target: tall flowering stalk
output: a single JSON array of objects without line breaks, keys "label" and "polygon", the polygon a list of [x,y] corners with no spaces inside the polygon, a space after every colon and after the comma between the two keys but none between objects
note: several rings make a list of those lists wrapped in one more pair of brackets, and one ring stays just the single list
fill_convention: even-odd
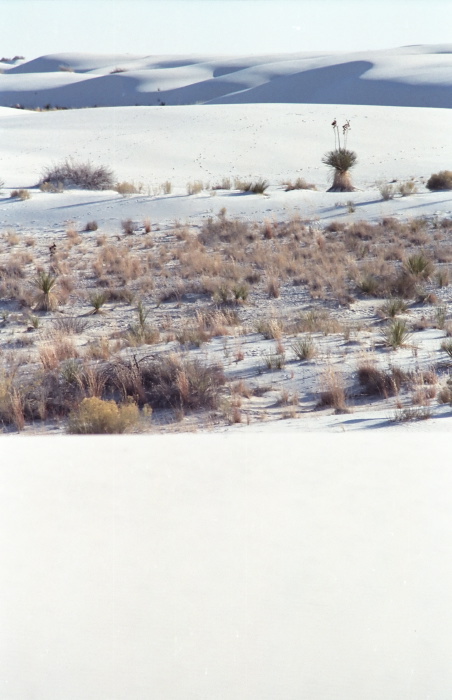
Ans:
[{"label": "tall flowering stalk", "polygon": [[[332,125],[334,133],[335,145],[335,149],[326,153],[322,158],[322,162],[326,165],[331,168],[333,175],[333,182],[328,191],[335,192],[353,191],[355,189],[352,184],[349,170],[357,163],[357,156],[355,152],[347,149],[347,145],[348,133],[350,129],[350,120],[346,121],[340,129],[336,119],[333,120]],[[342,131],[342,144],[341,141],[341,129]]]}]

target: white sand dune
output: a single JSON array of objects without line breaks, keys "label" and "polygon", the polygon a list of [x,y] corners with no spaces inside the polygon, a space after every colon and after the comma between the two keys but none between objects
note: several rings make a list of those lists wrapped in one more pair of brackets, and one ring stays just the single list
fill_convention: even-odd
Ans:
[{"label": "white sand dune", "polygon": [[[63,107],[154,105],[163,102],[168,105],[188,105],[200,103],[296,103],[452,107],[452,45],[403,47],[391,50],[348,53],[320,54],[307,53],[254,57],[178,56],[166,57],[156,56],[60,54],[44,56],[5,69],[0,78],[0,104],[7,106],[19,104],[29,107],[42,107],[48,104]],[[34,76],[34,88],[30,82],[30,75]]]},{"label": "white sand dune", "polygon": [[[11,201],[6,190],[0,200],[0,226],[29,226],[31,222],[38,228],[61,224],[67,220],[82,221],[88,216],[116,229],[122,219],[148,216],[155,222],[202,218],[214,214],[225,206],[231,215],[255,218],[281,218],[297,213],[303,217],[328,220],[346,215],[336,204],[350,200],[350,194],[336,195],[326,192],[329,185],[327,168],[321,163],[322,154],[334,146],[331,122],[334,117],[351,120],[350,144],[358,154],[358,164],[354,171],[354,182],[360,190],[352,195],[358,206],[354,217],[376,219],[386,215],[450,215],[452,208],[449,192],[428,192],[422,184],[433,172],[450,168],[452,160],[452,139],[450,135],[450,112],[446,109],[363,106],[274,104],[270,105],[222,105],[167,107],[129,107],[39,112],[0,108],[0,125],[9,136],[0,153],[0,177],[8,188],[32,187],[37,184],[45,167],[70,157],[111,167],[120,181],[127,180],[144,184],[144,194],[125,199],[113,192],[83,193],[75,190],[56,195],[34,191],[32,199],[25,202]],[[266,197],[222,191],[213,196],[208,191],[196,196],[186,197],[186,182],[200,180],[208,187],[225,179],[266,177],[270,184]],[[419,195],[383,202],[376,186],[377,181],[405,180],[412,177],[417,179]],[[284,192],[281,182],[299,177],[316,184],[318,191]],[[173,192],[170,196],[153,196],[154,188],[166,181],[172,182]]]}]

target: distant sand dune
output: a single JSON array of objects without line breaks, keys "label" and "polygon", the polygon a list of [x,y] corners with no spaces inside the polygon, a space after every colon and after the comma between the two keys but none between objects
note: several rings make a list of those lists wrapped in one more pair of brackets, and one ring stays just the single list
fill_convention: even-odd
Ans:
[{"label": "distant sand dune", "polygon": [[4,106],[19,104],[29,108],[42,107],[48,104],[68,107],[154,105],[165,105],[276,103],[344,104],[452,108],[452,45],[405,47],[389,50],[330,54],[306,53],[259,56],[136,56],[132,55],[56,54],[41,57],[13,66],[2,64],[4,72],[0,77],[0,104]]}]

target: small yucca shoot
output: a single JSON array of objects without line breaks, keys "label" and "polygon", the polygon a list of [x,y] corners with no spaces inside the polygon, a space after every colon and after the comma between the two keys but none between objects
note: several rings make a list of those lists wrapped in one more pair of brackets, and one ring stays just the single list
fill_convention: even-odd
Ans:
[{"label": "small yucca shoot", "polygon": [[55,309],[58,303],[56,294],[52,292],[58,278],[49,272],[39,271],[34,281],[34,285],[38,290],[38,294],[35,305],[35,310],[50,311]]}]

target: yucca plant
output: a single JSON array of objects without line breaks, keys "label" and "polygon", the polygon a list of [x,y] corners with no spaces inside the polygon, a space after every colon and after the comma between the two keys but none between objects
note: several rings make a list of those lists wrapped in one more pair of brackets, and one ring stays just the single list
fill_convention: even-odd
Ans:
[{"label": "yucca plant", "polygon": [[381,306],[379,312],[384,317],[394,318],[399,314],[405,313],[407,310],[407,305],[404,300],[397,297],[390,299]]},{"label": "yucca plant", "polygon": [[105,304],[108,299],[108,293],[104,291],[96,291],[91,294],[89,298],[89,302],[93,309],[91,313],[94,314],[100,313],[101,307]]},{"label": "yucca plant", "polygon": [[381,336],[384,344],[394,350],[398,348],[406,346],[412,335],[405,320],[395,319],[384,328],[381,330]]},{"label": "yucca plant", "polygon": [[37,289],[38,293],[35,304],[35,310],[50,311],[55,310],[58,304],[57,295],[52,291],[58,278],[49,272],[39,271],[34,281],[34,285]]},{"label": "yucca plant", "polygon": [[350,123],[348,120],[342,127],[343,143],[341,143],[340,132],[336,119],[332,123],[335,140],[335,149],[326,153],[322,158],[322,162],[332,170],[333,176],[333,182],[328,192],[345,192],[354,191],[349,170],[357,164],[357,156],[355,152],[347,149],[347,138],[350,127]]},{"label": "yucca plant", "polygon": [[429,279],[432,275],[434,271],[434,266],[432,262],[424,253],[420,252],[421,253],[415,253],[408,257],[404,262],[404,268],[407,272],[415,277],[425,279]]}]

